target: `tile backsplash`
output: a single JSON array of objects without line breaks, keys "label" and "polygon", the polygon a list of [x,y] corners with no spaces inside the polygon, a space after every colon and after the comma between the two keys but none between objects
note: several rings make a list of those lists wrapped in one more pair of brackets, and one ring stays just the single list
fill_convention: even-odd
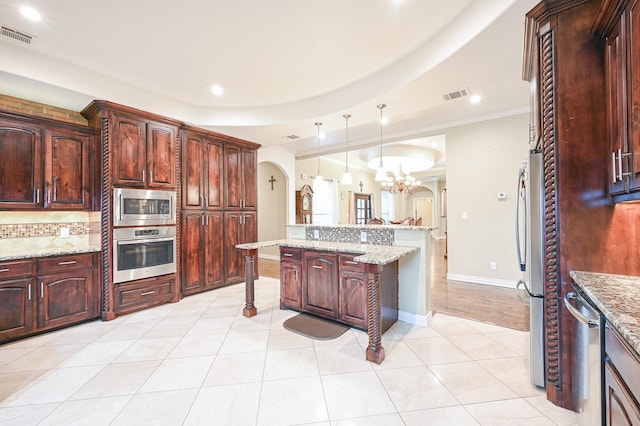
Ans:
[{"label": "tile backsplash", "polygon": [[[380,245],[394,245],[394,230],[387,228],[372,229],[372,227],[361,228],[359,227],[344,227],[338,226],[334,227],[328,226],[320,226],[316,227],[308,225],[305,231],[305,239],[346,243]],[[365,233],[365,241],[362,241],[362,234]],[[316,239],[316,231],[318,236]]]}]

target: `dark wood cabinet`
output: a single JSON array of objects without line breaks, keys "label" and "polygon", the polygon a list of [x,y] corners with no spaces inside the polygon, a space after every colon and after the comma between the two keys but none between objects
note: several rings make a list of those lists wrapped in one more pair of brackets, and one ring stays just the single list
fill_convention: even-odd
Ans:
[{"label": "dark wood cabinet", "polygon": [[98,254],[87,253],[34,259],[0,262],[0,337],[0,342],[26,336],[34,333],[98,318],[100,298],[97,276]]},{"label": "dark wood cabinet", "polygon": [[118,314],[128,313],[144,309],[173,301],[177,298],[175,291],[176,286],[175,275],[162,276],[122,283],[114,285],[114,312]]},{"label": "dark wood cabinet", "polygon": [[255,210],[257,207],[257,154],[256,150],[252,148],[248,148],[238,145],[226,144],[224,152],[225,164],[225,209],[246,209]]},{"label": "dark wood cabinet", "polygon": [[[243,281],[245,277],[245,260],[240,249],[235,248],[239,244],[257,241],[257,212],[240,212],[224,212],[224,246],[225,268],[225,280],[226,284],[231,284]],[[258,271],[254,271],[256,276]]]},{"label": "dark wood cabinet", "polygon": [[281,258],[280,263],[280,309],[288,308],[298,310],[302,308],[302,280],[301,249],[285,247],[280,247],[280,254]]},{"label": "dark wood cabinet", "polygon": [[306,312],[347,324],[354,327],[366,330],[369,322],[367,289],[370,280],[374,280],[377,273],[380,281],[380,303],[381,331],[385,332],[398,320],[398,262],[392,262],[380,268],[379,265],[369,265],[353,260],[360,254],[312,250],[290,247],[280,247],[280,309],[290,309]]},{"label": "dark wood cabinet", "polygon": [[34,301],[35,285],[33,274],[35,261],[31,260],[18,260],[14,261],[0,262],[0,308],[0,342],[27,335],[33,331],[35,323],[35,313]]},{"label": "dark wood cabinet", "polygon": [[90,159],[92,138],[85,134],[69,131],[46,129],[45,134],[44,179],[44,206],[59,209],[90,209],[91,205],[90,193],[91,181],[91,163]]},{"label": "dark wood cabinet", "polygon": [[183,242],[182,263],[183,277],[181,281],[181,289],[183,296],[193,294],[219,287],[224,284],[224,249],[221,236],[224,235],[224,218],[222,212],[185,212],[183,216]]},{"label": "dark wood cabinet", "polygon": [[338,253],[306,251],[303,254],[303,265],[302,305],[303,309],[307,312],[318,314],[326,318],[337,319],[339,302],[338,290],[339,286],[338,279]]},{"label": "dark wood cabinet", "polygon": [[36,117],[0,112],[0,190],[0,209],[64,209],[87,210],[92,208],[92,187],[95,176],[95,163],[92,159],[93,130],[84,126],[74,125]]},{"label": "dark wood cabinet", "polygon": [[182,209],[222,209],[223,205],[224,165],[224,142],[205,134],[192,131],[183,131],[181,136],[182,146]]},{"label": "dark wood cabinet", "polygon": [[153,121],[146,117],[120,113],[114,113],[112,126],[113,154],[113,182],[114,186],[175,189],[176,185],[175,169],[176,159],[176,144],[177,126]]},{"label": "dark wood cabinet", "polygon": [[606,426],[640,425],[640,405],[639,401],[640,395],[640,358],[611,327],[607,322],[604,333],[604,350],[605,354],[604,369],[604,401]]}]

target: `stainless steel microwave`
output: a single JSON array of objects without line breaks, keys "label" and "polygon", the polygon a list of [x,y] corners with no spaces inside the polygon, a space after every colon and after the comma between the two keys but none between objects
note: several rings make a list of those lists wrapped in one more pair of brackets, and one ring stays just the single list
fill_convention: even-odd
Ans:
[{"label": "stainless steel microwave", "polygon": [[124,188],[114,188],[113,213],[113,223],[115,227],[132,226],[169,225],[176,225],[176,194],[174,191],[152,190]]}]

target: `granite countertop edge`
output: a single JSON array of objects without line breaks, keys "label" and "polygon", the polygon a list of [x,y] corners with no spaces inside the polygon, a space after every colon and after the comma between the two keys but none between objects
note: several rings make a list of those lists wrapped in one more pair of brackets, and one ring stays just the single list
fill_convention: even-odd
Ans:
[{"label": "granite countertop edge", "polygon": [[640,357],[640,277],[634,276],[576,271],[570,271],[570,275],[576,284],[634,350]]},{"label": "granite countertop edge", "polygon": [[353,253],[358,253],[363,254],[354,258],[354,261],[371,264],[387,264],[399,259],[402,257],[419,250],[418,247],[395,246],[383,245],[361,244],[346,243],[323,241],[296,239],[282,239],[260,242],[248,243],[236,245],[236,248],[249,250],[273,246],[280,246],[323,250]]},{"label": "granite countertop edge", "polygon": [[325,225],[303,224],[289,224],[285,227],[290,227],[294,228],[297,227],[304,228],[308,227],[319,228],[342,228],[365,229],[388,229],[399,230],[422,231],[433,231],[439,229],[438,227],[395,224],[367,225],[346,224],[334,225]]},{"label": "granite countertop edge", "polygon": [[21,250],[10,253],[6,253],[0,254],[0,261],[16,260],[63,255],[86,253],[97,252],[101,251],[101,246],[88,245],[86,246],[63,247],[47,248],[38,248],[26,250]]}]

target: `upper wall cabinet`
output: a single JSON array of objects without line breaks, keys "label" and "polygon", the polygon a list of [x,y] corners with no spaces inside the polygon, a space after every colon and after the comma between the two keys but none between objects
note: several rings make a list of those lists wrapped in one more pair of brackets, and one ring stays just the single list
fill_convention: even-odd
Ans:
[{"label": "upper wall cabinet", "polygon": [[225,168],[226,180],[225,207],[228,209],[257,209],[257,181],[256,177],[257,169],[257,154],[255,148],[247,148],[240,146],[227,144],[225,147]]},{"label": "upper wall cabinet", "polygon": [[223,205],[223,153],[224,147],[222,141],[213,137],[209,134],[190,130],[183,130],[181,133],[182,155],[181,159],[182,169],[182,208],[187,209],[222,209]]},{"label": "upper wall cabinet", "polygon": [[154,122],[146,119],[118,113],[114,113],[112,129],[113,133],[113,159],[114,163],[113,174],[113,183],[117,186],[145,187],[175,189],[176,185],[175,177],[176,143],[177,127]]},{"label": "upper wall cabinet", "polygon": [[611,200],[615,202],[640,199],[640,27],[636,28],[636,24],[640,21],[640,6],[638,0],[621,0],[617,1],[604,2],[596,21],[595,27],[599,34],[606,39],[605,56],[607,117],[609,156],[606,161],[609,172],[609,192]]},{"label": "upper wall cabinet", "polygon": [[105,101],[94,101],[82,111],[91,126],[102,131],[102,145],[108,147],[110,164],[103,165],[103,173],[110,170],[112,187],[154,188],[171,190],[176,188],[177,135],[180,122],[135,109]]},{"label": "upper wall cabinet", "polygon": [[84,126],[66,124],[36,117],[0,112],[0,209],[70,209],[79,210],[91,208],[92,171],[95,166],[91,159],[93,138],[93,130]]}]

